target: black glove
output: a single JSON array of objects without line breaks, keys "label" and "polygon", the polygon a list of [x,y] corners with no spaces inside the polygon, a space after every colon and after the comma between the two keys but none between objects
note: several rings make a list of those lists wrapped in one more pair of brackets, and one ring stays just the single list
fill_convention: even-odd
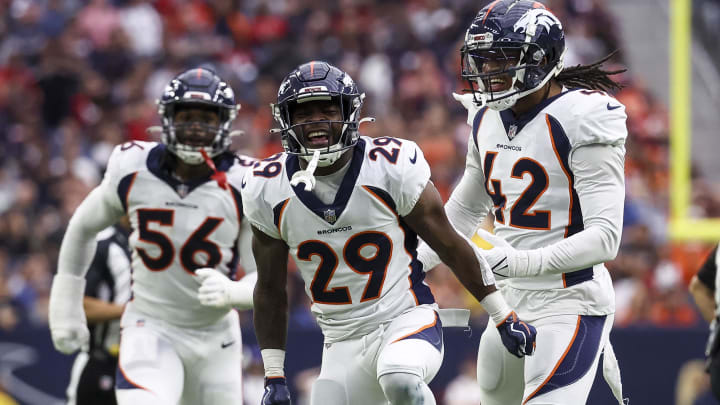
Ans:
[{"label": "black glove", "polygon": [[509,352],[519,358],[521,358],[526,355],[533,355],[535,348],[535,343],[537,331],[533,326],[519,320],[514,310],[504,321],[497,326],[503,344]]},{"label": "black glove", "polygon": [[262,400],[261,405],[291,405],[290,393],[287,386],[285,377],[265,377],[265,388]]}]

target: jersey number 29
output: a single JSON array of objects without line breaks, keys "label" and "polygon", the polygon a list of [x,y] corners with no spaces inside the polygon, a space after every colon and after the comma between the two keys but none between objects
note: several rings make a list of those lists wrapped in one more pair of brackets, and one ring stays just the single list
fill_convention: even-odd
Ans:
[{"label": "jersey number 29", "polygon": [[[357,233],[348,239],[343,249],[343,258],[348,267],[356,273],[363,275],[369,275],[360,302],[376,299],[380,297],[387,270],[392,254],[392,242],[386,234],[374,231]],[[310,284],[310,289],[314,302],[323,304],[342,305],[352,303],[348,287],[335,287],[328,290],[328,285],[338,266],[339,262],[338,256],[332,248],[324,242],[316,240],[311,240],[301,243],[298,248],[297,255],[299,260],[310,261],[313,256],[319,256],[320,263]],[[360,251],[365,247],[375,248],[374,254],[370,257],[363,256]]]}]

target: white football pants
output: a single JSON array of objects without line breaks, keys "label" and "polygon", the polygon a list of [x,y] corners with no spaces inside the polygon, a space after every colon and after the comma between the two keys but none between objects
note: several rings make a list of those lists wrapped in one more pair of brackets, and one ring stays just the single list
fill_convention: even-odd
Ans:
[{"label": "white football pants", "polygon": [[[441,326],[435,310],[428,306],[418,306],[404,313],[390,323],[385,324],[378,330],[360,338],[325,344],[320,375],[313,386],[311,397],[311,405],[383,405],[389,403],[378,380],[384,376],[389,376],[394,373],[407,374],[419,377],[419,381],[422,385],[423,395],[429,395],[430,391],[425,384],[429,383],[438,371],[442,361],[444,352]],[[390,379],[385,379],[386,390]]]},{"label": "white football pants", "polygon": [[506,405],[510,404],[537,405],[577,405],[586,403],[596,372],[600,355],[608,341],[614,318],[613,314],[604,316],[566,315],[549,316],[530,322],[537,330],[536,349],[534,355],[520,359],[510,354],[503,345],[496,327],[490,321],[480,340],[477,364],[478,379],[481,389],[481,404],[486,405]]},{"label": "white football pants", "polygon": [[121,321],[122,326],[118,369],[116,381],[116,394],[118,405],[213,405],[242,404],[241,366],[242,362],[242,344],[237,311],[231,311],[217,323],[205,328],[186,329],[177,327],[160,320],[150,318],[133,310],[129,303]]}]

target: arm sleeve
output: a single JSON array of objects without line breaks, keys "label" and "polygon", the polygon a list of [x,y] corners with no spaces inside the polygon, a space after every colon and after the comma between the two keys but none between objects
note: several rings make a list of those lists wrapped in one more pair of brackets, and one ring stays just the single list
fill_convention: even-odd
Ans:
[{"label": "arm sleeve", "polygon": [[253,271],[248,273],[236,282],[235,291],[233,303],[234,308],[242,310],[253,309],[253,293],[258,275],[257,271]]},{"label": "arm sleeve", "polygon": [[96,244],[95,238],[97,233],[116,222],[123,214],[123,210],[118,201],[116,207],[114,203],[117,197],[108,194],[103,184],[91,191],[76,210],[70,220],[61,245],[58,261],[58,273],[84,277],[92,261],[95,252]]},{"label": "arm sleeve", "polygon": [[560,273],[580,269],[614,259],[619,248],[621,235],[624,201],[624,145],[593,144],[577,148],[571,156],[571,167],[575,177],[575,186],[580,202],[584,225],[584,230],[561,241],[539,249],[542,257],[542,273]]},{"label": "arm sleeve", "polygon": [[469,136],[468,151],[466,157],[466,168],[460,181],[453,191],[445,206],[445,210],[449,220],[456,230],[468,238],[472,236],[479,225],[485,219],[493,205],[490,197],[484,187],[485,179],[481,166],[481,158],[472,136]]},{"label": "arm sleeve", "polygon": [[709,289],[712,291],[716,290],[715,280],[716,280],[717,269],[717,265],[718,245],[713,250],[708,256],[698,272],[697,275],[698,280]]}]

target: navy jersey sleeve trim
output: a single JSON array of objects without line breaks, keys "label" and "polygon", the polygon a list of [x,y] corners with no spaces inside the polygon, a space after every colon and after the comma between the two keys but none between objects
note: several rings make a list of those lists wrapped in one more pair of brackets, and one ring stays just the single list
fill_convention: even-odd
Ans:
[{"label": "navy jersey sleeve trim", "polygon": [[279,232],[281,226],[282,216],[287,205],[290,199],[289,198],[285,200],[284,200],[278,204],[274,207],[273,206],[274,223],[278,230]]},{"label": "navy jersey sleeve trim", "polygon": [[[569,217],[564,236],[566,238],[584,230],[584,222],[579,197],[574,186],[574,176],[569,164],[569,158],[571,150],[571,144],[565,130],[557,119],[546,113],[546,119],[554,152],[568,180],[570,197]],[[593,270],[591,266],[587,268],[563,274],[562,276],[564,287],[569,287],[593,279]]]},{"label": "navy jersey sleeve trim", "polygon": [[396,207],[396,204],[390,194],[384,190],[377,187],[371,186],[362,186],[367,190],[375,195],[379,199],[383,202],[392,210],[395,215],[398,215]]},{"label": "navy jersey sleeve trim", "polygon": [[231,185],[229,185],[233,199],[235,203],[237,216],[239,224],[243,217],[243,207],[241,193],[236,188]]},{"label": "navy jersey sleeve trim", "polygon": [[476,148],[477,149],[479,148],[478,143],[478,134],[480,125],[483,118],[488,108],[489,107],[484,107],[478,111],[475,116],[473,121],[473,125],[472,134]]},{"label": "navy jersey sleeve trim", "polygon": [[569,164],[569,159],[571,148],[570,142],[562,126],[557,119],[548,114],[546,118],[550,132],[553,148],[557,157],[568,180],[570,193],[570,209],[568,225],[566,228],[565,238],[584,230],[584,223],[579,198],[574,187],[574,176]]},{"label": "navy jersey sleeve trim", "polygon": [[594,275],[592,266],[587,268],[571,272],[563,273],[562,278],[564,287],[570,287],[592,279]]},{"label": "navy jersey sleeve trim", "polygon": [[405,236],[404,245],[405,250],[411,257],[409,281],[410,281],[410,290],[417,305],[431,304],[436,302],[430,288],[424,281],[426,273],[423,271],[422,264],[417,258],[418,236],[401,217],[400,224]]},{"label": "navy jersey sleeve trim", "polygon": [[137,172],[134,172],[123,177],[120,181],[118,185],[118,194],[125,213],[129,212],[128,211],[128,199],[130,191],[137,175]]}]

